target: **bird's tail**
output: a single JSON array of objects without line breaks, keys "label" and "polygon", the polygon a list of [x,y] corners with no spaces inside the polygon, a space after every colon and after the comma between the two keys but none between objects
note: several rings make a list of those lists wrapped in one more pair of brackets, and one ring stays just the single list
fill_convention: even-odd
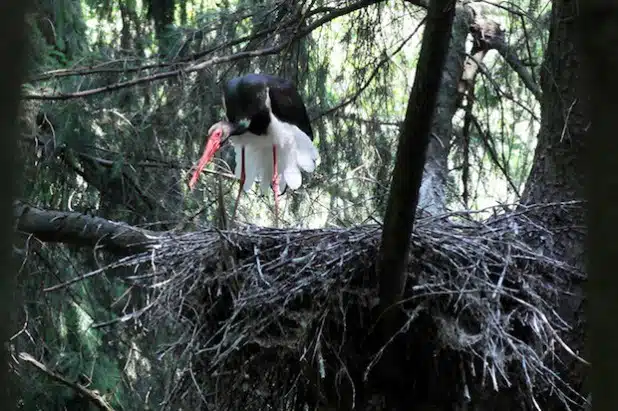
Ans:
[{"label": "bird's tail", "polygon": [[301,170],[307,172],[312,172],[315,170],[318,157],[318,151],[309,137],[297,127],[289,124],[282,124],[283,128],[287,135],[280,147],[278,166],[280,176],[280,191],[283,192],[287,186],[294,191],[302,185],[302,177]]}]

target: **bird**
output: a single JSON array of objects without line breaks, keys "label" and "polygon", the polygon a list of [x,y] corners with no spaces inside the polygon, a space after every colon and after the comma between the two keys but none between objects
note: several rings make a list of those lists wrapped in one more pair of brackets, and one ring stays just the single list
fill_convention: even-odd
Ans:
[{"label": "bird", "polygon": [[242,191],[248,192],[256,180],[260,181],[261,193],[266,194],[269,188],[273,190],[275,202],[275,226],[278,226],[279,210],[278,197],[286,192],[288,188],[296,191],[302,184],[301,170],[311,174],[316,168],[318,157],[318,151],[314,143],[314,136],[307,110],[302,98],[294,83],[286,79],[274,75],[250,73],[230,80],[224,85],[222,102],[227,118],[216,123],[209,128],[205,149],[189,182],[189,188],[193,190],[204,168],[212,159],[217,151],[229,141],[234,146],[236,161],[235,174],[240,183],[231,219],[234,220],[238,204]]}]

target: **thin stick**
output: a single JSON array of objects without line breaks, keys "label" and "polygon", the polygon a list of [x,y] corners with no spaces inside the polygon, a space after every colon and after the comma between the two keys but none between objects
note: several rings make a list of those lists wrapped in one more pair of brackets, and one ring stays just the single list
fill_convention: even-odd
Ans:
[{"label": "thin stick", "polygon": [[104,397],[98,391],[90,390],[79,384],[71,381],[59,374],[48,369],[46,365],[38,361],[28,353],[23,352],[19,354],[19,358],[33,366],[54,380],[62,384],[71,388],[90,401],[94,405],[101,410],[106,411],[114,411],[114,409],[109,405]]}]

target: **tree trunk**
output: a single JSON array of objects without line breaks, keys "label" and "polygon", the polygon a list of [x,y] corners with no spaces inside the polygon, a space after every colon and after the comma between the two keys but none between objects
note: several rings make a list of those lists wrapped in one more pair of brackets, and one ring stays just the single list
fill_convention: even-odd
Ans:
[{"label": "tree trunk", "polygon": [[[575,23],[577,8],[577,0],[559,0],[553,2],[552,20],[548,45],[541,75],[541,83],[543,90],[543,97],[541,103],[541,125],[533,165],[522,198],[522,204],[584,200],[585,173],[584,162],[585,136],[590,122],[584,111],[580,88],[581,83],[580,54]],[[552,250],[568,258],[569,262],[579,266],[583,261],[582,249],[583,239],[580,230],[562,230],[554,240]],[[558,207],[539,217],[546,225],[557,227],[562,226],[565,221],[582,229],[584,222],[583,210],[565,212]]]},{"label": "tree trunk", "polygon": [[[406,319],[401,314],[399,303],[404,290],[409,259],[410,237],[415,219],[430,133],[435,112],[449,46],[450,35],[454,20],[455,10],[455,0],[434,0],[430,5],[427,16],[427,23],[423,38],[416,77],[411,91],[405,118],[401,129],[394,170],[388,200],[375,277],[379,280],[379,299],[381,339],[386,345]],[[385,351],[380,363],[379,381],[393,391],[386,395],[388,408],[409,409],[409,394],[401,384],[401,376],[405,374],[399,359],[401,352],[396,342]]]},{"label": "tree trunk", "polygon": [[3,149],[0,153],[0,165],[2,176],[0,187],[2,196],[0,213],[3,217],[1,221],[0,262],[3,268],[0,280],[0,339],[5,343],[0,353],[0,360],[3,365],[0,375],[0,403],[4,404],[3,409],[17,409],[15,394],[14,377],[9,374],[11,359],[9,340],[16,329],[14,312],[17,305],[16,290],[17,267],[12,256],[12,242],[15,236],[12,221],[9,216],[12,198],[19,192],[21,179],[20,166],[17,160],[16,144],[18,133],[18,115],[20,88],[26,73],[26,56],[28,47],[25,15],[32,2],[15,0],[11,1],[3,0],[0,4],[0,54],[3,58],[4,63],[0,69],[0,88],[2,92],[0,96],[0,132],[3,137]]},{"label": "tree trunk", "polygon": [[[468,207],[469,193],[469,160],[470,130],[474,100],[474,91],[479,67],[490,50],[495,50],[518,76],[522,84],[527,88],[540,100],[543,95],[529,70],[522,62],[513,48],[506,42],[504,32],[499,24],[488,16],[488,12],[478,5],[479,11],[469,5],[457,6],[456,14],[436,110],[432,126],[423,179],[420,191],[419,209],[429,214],[439,214],[446,211],[447,199],[448,156],[456,143],[463,154],[461,164],[464,186],[462,195],[464,204]],[[453,141],[453,118],[460,107],[466,110],[466,119],[462,132]],[[466,57],[466,42],[470,33],[474,44],[469,52],[471,56]],[[497,156],[491,147],[487,147],[494,162],[498,163]],[[419,6],[423,6],[422,2],[416,2]]]},{"label": "tree trunk", "polygon": [[418,207],[423,211],[433,215],[446,212],[446,202],[448,158],[453,130],[453,118],[458,108],[458,84],[462,76],[464,64],[466,40],[470,29],[472,15],[470,7],[457,7],[449,47],[447,54],[431,130],[423,178],[420,190]]},{"label": "tree trunk", "polygon": [[[541,104],[542,119],[534,161],[521,202],[523,206],[534,203],[570,202],[584,199],[586,132],[591,122],[584,111],[587,92],[581,81],[582,75],[580,67],[581,51],[576,23],[578,8],[576,0],[558,0],[553,2],[550,33],[541,78],[543,93]],[[572,207],[557,207],[546,208],[534,217],[553,234],[542,238],[529,238],[529,243],[546,254],[552,254],[580,269],[584,268],[584,232],[585,216],[583,206]],[[573,278],[561,278],[572,295],[558,296],[554,303],[559,314],[573,329],[565,339],[575,352],[582,353],[584,337],[583,298],[581,281]],[[564,355],[564,369],[559,365],[556,371],[579,391],[588,369],[568,355]]]}]

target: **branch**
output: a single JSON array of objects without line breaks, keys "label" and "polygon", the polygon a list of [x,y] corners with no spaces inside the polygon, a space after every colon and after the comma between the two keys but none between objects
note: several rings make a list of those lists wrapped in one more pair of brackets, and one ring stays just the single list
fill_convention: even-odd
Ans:
[{"label": "branch", "polygon": [[252,57],[263,56],[277,53],[284,48],[287,42],[275,46],[253,51],[240,52],[223,57],[214,57],[203,62],[190,65],[186,68],[159,73],[127,81],[117,83],[106,86],[70,93],[44,94],[27,94],[22,97],[26,100],[65,100],[85,97],[126,88],[168,78],[175,77],[204,69],[213,65],[230,62]]},{"label": "branch", "polygon": [[157,244],[160,234],[109,220],[76,212],[67,212],[52,210],[44,210],[15,201],[14,206],[14,217],[17,230],[33,235],[40,240],[46,242],[59,242],[85,246],[99,246],[114,252],[125,254],[147,250]]},{"label": "branch", "polygon": [[421,21],[408,37],[407,37],[390,53],[389,53],[384,57],[375,65],[373,70],[370,74],[368,79],[365,82],[351,97],[345,99],[336,105],[320,113],[311,119],[311,121],[315,121],[325,116],[327,116],[339,110],[356,101],[360,96],[369,86],[380,71],[387,63],[391,61],[393,57],[399,53],[403,48],[417,33],[419,29],[423,26],[425,19],[422,19]]},{"label": "branch", "polygon": [[[155,158],[145,159],[137,159],[133,157],[127,157],[125,154],[124,159],[125,165],[137,168],[157,168],[181,170],[185,170],[190,169],[193,165],[189,163],[179,163],[164,159]],[[92,155],[87,153],[72,149],[72,152],[79,158],[83,160],[87,160],[107,168],[112,168],[117,162],[113,160]],[[234,180],[237,177],[233,174],[226,171],[228,170],[222,167],[215,170],[205,169],[202,171],[205,173],[221,176],[222,178]],[[45,146],[46,143],[38,137],[22,137],[18,141],[28,143],[34,146]],[[115,151],[105,150],[107,152],[117,156],[121,154]],[[396,124],[383,123],[387,125],[394,125]],[[97,147],[98,151],[103,149]]]},{"label": "branch", "polygon": [[538,101],[541,101],[542,97],[542,92],[539,86],[535,81],[532,76],[513,50],[513,49],[503,41],[496,44],[495,48],[516,73],[518,74],[523,83],[529,91],[531,91]]},{"label": "branch", "polygon": [[19,358],[36,368],[54,380],[77,391],[80,395],[86,398],[99,409],[105,411],[114,411],[114,409],[110,406],[102,395],[98,391],[90,390],[79,384],[68,380],[67,378],[48,369],[45,365],[38,361],[28,353],[23,352],[19,354]]},{"label": "branch", "polygon": [[493,49],[497,51],[517,74],[527,89],[535,96],[538,101],[541,101],[542,96],[542,92],[539,86],[535,81],[530,73],[521,61],[515,52],[506,42],[504,36],[504,32],[496,22],[477,17],[470,30],[476,44],[484,49]]},{"label": "branch", "polygon": [[517,187],[513,181],[507,169],[507,165],[503,165],[499,160],[498,155],[494,146],[493,145],[493,140],[489,132],[485,132],[482,127],[481,124],[476,116],[472,116],[471,119],[486,149],[489,154],[492,161],[499,169],[502,173],[516,195],[518,199],[522,197]]},{"label": "branch", "polygon": [[410,239],[418,200],[426,153],[444,65],[449,44],[455,12],[455,0],[433,0],[430,4],[417,70],[404,121],[401,131],[385,219],[377,271],[379,282],[381,312],[398,303],[401,297],[405,283],[405,277]]},{"label": "branch", "polygon": [[[114,64],[125,65],[130,62],[135,63],[143,62],[143,59],[122,59],[111,61],[106,61],[99,64],[65,69],[59,69],[47,71],[39,74],[29,79],[29,81],[34,82],[73,76],[86,76],[100,74],[117,73],[127,73],[143,71],[180,65],[186,65],[196,61],[218,51],[224,50],[243,43],[252,41],[291,27],[297,27],[297,20],[290,20],[281,25],[276,25],[242,37],[236,38],[181,58],[167,62],[156,62],[141,66],[134,66],[117,68],[111,67],[106,67]],[[337,12],[341,10],[336,8],[319,7],[307,12],[307,14],[301,17],[306,19],[322,13],[327,13]],[[241,21],[254,15],[254,13],[246,13],[239,16],[230,16],[235,21]],[[205,27],[197,31],[206,32]]]},{"label": "branch", "polygon": [[351,13],[374,4],[379,3],[384,0],[361,0],[348,6],[335,9],[327,15],[323,16],[301,30],[289,35],[281,35],[285,40],[274,46],[269,47],[256,50],[244,51],[221,57],[213,57],[204,61],[191,64],[184,68],[168,71],[96,88],[70,93],[44,94],[25,94],[22,98],[26,100],[64,100],[87,97],[101,93],[113,91],[168,78],[175,77],[202,70],[215,65],[232,62],[249,58],[276,54],[288,47],[292,42],[309,34],[314,30],[327,23],[337,18]]},{"label": "branch", "polygon": [[467,58],[472,59],[477,66],[479,70],[485,77],[489,82],[494,89],[497,95],[508,99],[528,113],[537,121],[540,122],[540,118],[528,107],[523,104],[523,103],[516,99],[514,95],[508,92],[503,90],[491,74],[488,68],[480,61],[475,58],[475,56],[468,54]]},{"label": "branch", "polygon": [[173,62],[167,63],[156,63],[139,66],[124,67],[118,68],[113,67],[103,68],[106,66],[110,66],[116,64],[128,64],[129,58],[120,60],[106,61],[97,65],[85,66],[63,69],[50,70],[32,77],[27,80],[30,82],[37,82],[66,77],[77,76],[85,76],[101,74],[126,74],[132,72],[145,71],[160,68],[168,67],[177,63]]}]

